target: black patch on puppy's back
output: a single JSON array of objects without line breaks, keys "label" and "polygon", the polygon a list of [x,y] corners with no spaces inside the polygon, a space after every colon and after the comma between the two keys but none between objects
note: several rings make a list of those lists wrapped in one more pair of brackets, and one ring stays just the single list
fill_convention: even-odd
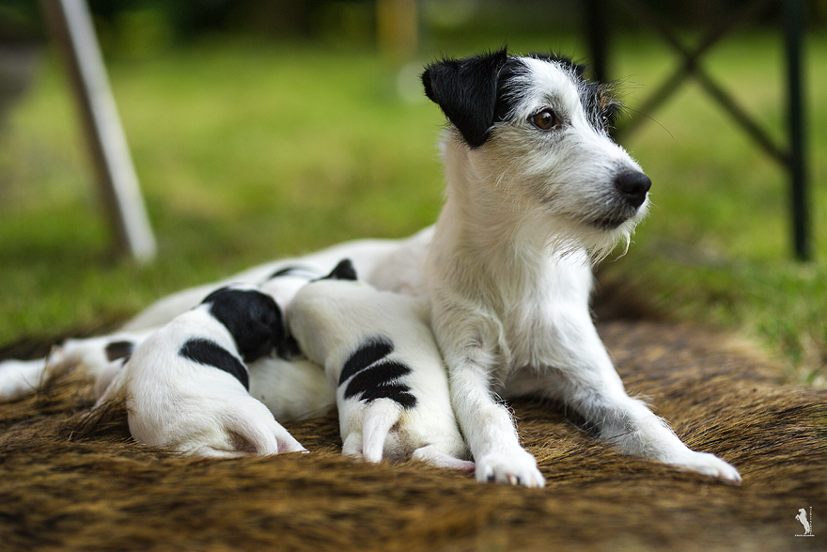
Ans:
[{"label": "black patch on puppy's back", "polygon": [[128,360],[134,351],[135,343],[131,341],[123,340],[121,341],[112,341],[107,344],[104,350],[106,358],[110,362],[120,359]]},{"label": "black patch on puppy's back", "polygon": [[345,280],[354,281],[358,279],[356,271],[351,260],[346,258],[340,261],[329,274],[319,279],[324,280]]},{"label": "black patch on puppy's back", "polygon": [[210,340],[202,338],[193,338],[184,343],[179,351],[179,355],[184,358],[205,366],[210,366],[226,372],[235,377],[249,392],[249,378],[247,368],[234,356],[228,351],[216,343]]},{"label": "black patch on puppy's back", "polygon": [[381,398],[386,398],[396,402],[405,408],[414,408],[417,402],[408,385],[399,379],[411,373],[411,368],[404,364],[396,361],[388,360],[387,356],[393,352],[393,344],[385,338],[379,337],[367,340],[352,353],[343,366],[339,379],[339,387],[345,385],[345,398],[357,397],[362,401],[368,403]]}]

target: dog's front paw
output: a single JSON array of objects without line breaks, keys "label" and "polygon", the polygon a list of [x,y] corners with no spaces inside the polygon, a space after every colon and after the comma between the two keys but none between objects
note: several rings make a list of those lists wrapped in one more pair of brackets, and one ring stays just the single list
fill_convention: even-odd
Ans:
[{"label": "dog's front paw", "polygon": [[667,463],[711,477],[737,484],[741,483],[741,475],[735,467],[714,455],[710,453],[706,453],[693,451],[688,451],[688,454],[678,459],[670,461]]},{"label": "dog's front paw", "polygon": [[534,457],[524,450],[512,453],[493,453],[482,457],[476,460],[476,479],[480,482],[495,482],[513,485],[521,485],[531,488],[540,488],[545,486],[544,478],[538,469]]}]

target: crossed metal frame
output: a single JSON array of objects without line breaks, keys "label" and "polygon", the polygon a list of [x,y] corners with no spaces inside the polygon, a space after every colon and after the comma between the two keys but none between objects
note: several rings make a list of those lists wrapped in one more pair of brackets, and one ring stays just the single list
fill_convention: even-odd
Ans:
[{"label": "crossed metal frame", "polygon": [[[804,104],[802,80],[803,35],[805,31],[804,0],[756,0],[738,7],[711,26],[706,33],[693,47],[688,47],[676,34],[671,26],[647,4],[640,0],[586,0],[586,26],[595,77],[603,81],[609,80],[607,62],[609,45],[608,8],[609,2],[628,13],[636,22],[655,31],[680,57],[680,62],[673,72],[643,104],[639,111],[648,115],[655,111],[691,76],[769,156],[779,163],[788,173],[790,178],[790,201],[792,224],[792,242],[794,254],[799,260],[808,260],[811,256],[810,222],[807,201],[807,188],[806,143],[804,125]],[[781,3],[783,10],[783,31],[785,39],[787,94],[788,144],[779,145],[734,97],[717,83],[701,65],[701,58],[740,24],[754,19],[770,7]],[[638,117],[616,130],[615,137],[621,139],[638,129],[646,118]]]}]

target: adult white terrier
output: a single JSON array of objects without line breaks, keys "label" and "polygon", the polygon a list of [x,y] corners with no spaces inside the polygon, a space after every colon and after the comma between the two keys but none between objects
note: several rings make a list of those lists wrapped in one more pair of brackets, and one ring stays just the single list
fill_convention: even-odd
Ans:
[{"label": "adult white terrier", "polygon": [[475,464],[461,459],[468,456],[468,449],[461,435],[451,406],[445,368],[428,324],[427,304],[419,299],[377,289],[356,279],[356,274],[349,260],[343,260],[327,277],[309,283],[296,293],[286,312],[290,330],[302,351],[312,360],[325,368],[332,387],[337,388],[337,404],[344,455],[375,462],[385,459],[400,460],[410,457],[441,467],[472,471]]},{"label": "adult white terrier", "polygon": [[487,56],[441,62],[428,67],[423,76],[427,96],[441,107],[452,124],[442,144],[448,173],[447,201],[436,226],[425,269],[432,310],[432,326],[448,367],[453,407],[475,459],[477,479],[537,487],[545,484],[533,457],[521,447],[509,411],[494,398],[533,394],[559,401],[584,418],[600,437],[623,451],[731,481],[741,480],[736,469],[713,455],[691,451],[643,403],[628,396],[593,325],[588,306],[592,286],[591,263],[605,256],[620,239],[625,239],[646,211],[650,182],[630,156],[607,135],[618,105],[607,88],[584,81],[579,68],[566,59],[543,57],[511,57],[501,51]]},{"label": "adult white terrier", "polygon": [[[497,396],[539,395],[558,401],[581,416],[602,439],[628,453],[738,483],[739,471],[714,455],[689,450],[670,429],[641,402],[628,396],[594,327],[588,307],[592,284],[591,266],[628,237],[647,209],[650,182],[633,159],[609,137],[608,130],[619,106],[609,88],[583,79],[581,69],[566,59],[545,56],[515,57],[501,51],[471,58],[434,63],[422,74],[427,96],[441,107],[450,122],[441,142],[447,177],[447,201],[436,225],[402,241],[362,241],[345,244],[302,258],[301,264],[325,273],[342,258],[351,257],[358,273],[377,288],[421,295],[431,303],[431,324],[448,369],[451,398],[457,419],[475,459],[477,479],[536,487],[545,485],[534,458],[520,446],[513,419]],[[132,331],[157,326],[198,302],[212,286],[182,292],[156,303],[123,329]],[[296,263],[295,259],[258,267],[234,277],[233,281],[261,282],[276,269]],[[0,378],[0,387],[12,387],[23,368]]]}]

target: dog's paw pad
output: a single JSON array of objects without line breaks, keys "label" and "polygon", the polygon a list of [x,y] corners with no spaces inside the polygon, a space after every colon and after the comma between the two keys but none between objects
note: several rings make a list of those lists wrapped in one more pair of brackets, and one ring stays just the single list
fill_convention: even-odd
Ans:
[{"label": "dog's paw pad", "polygon": [[481,482],[494,482],[511,485],[520,485],[532,488],[539,488],[545,485],[544,478],[537,468],[535,459],[527,452],[521,450],[521,454],[490,454],[479,459],[476,463],[476,479]]}]

